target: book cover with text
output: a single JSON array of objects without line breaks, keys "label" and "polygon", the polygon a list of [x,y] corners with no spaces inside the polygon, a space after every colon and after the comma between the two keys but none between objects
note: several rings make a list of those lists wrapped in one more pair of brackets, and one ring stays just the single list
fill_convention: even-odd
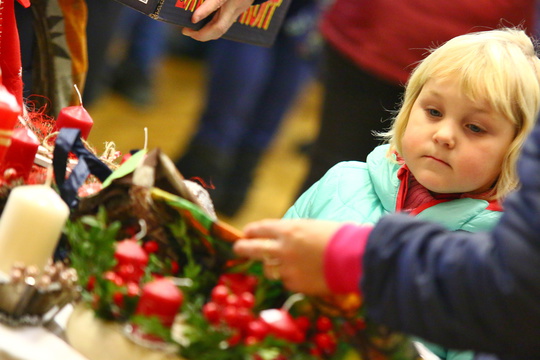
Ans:
[{"label": "book cover with text", "polygon": [[[239,17],[231,27],[222,37],[226,39],[268,47],[272,45],[283,22],[291,0],[268,0],[265,2],[257,5],[253,5],[243,13]],[[205,0],[116,0],[119,2],[145,14],[156,20],[162,21],[183,27],[188,27],[196,30],[202,28],[210,19],[210,17],[194,24],[190,21],[193,13]]]}]

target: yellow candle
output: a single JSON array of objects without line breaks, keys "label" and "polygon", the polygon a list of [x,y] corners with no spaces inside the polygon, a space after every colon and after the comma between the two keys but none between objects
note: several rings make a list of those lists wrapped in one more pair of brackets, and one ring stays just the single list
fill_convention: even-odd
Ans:
[{"label": "yellow candle", "polygon": [[14,263],[21,262],[27,265],[35,265],[42,269],[51,257],[57,244],[66,221],[69,215],[69,208],[56,192],[50,187],[46,185],[25,185],[16,187],[11,191],[4,209],[0,218],[0,271],[8,273]]}]

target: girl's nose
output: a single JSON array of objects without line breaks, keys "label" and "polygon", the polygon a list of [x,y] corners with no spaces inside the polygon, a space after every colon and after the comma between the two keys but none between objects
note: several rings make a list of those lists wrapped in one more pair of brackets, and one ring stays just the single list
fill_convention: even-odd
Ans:
[{"label": "girl's nose", "polygon": [[433,135],[433,141],[440,145],[445,146],[452,149],[455,145],[456,137],[455,139],[456,131],[453,125],[450,121],[442,121],[437,124],[438,126]]}]

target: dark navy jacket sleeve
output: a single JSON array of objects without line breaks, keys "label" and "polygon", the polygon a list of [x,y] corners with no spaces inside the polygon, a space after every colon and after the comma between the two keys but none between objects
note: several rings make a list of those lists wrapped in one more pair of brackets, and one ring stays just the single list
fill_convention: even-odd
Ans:
[{"label": "dark navy jacket sleeve", "polygon": [[403,214],[390,215],[382,219],[371,232],[363,259],[363,278],[361,284],[368,316],[373,320],[397,330],[413,334],[447,347],[471,349],[504,355],[513,353],[521,358],[540,357],[540,127],[538,123],[525,145],[518,166],[522,187],[504,201],[505,212],[497,226],[489,233],[448,232],[438,225],[423,222]]}]

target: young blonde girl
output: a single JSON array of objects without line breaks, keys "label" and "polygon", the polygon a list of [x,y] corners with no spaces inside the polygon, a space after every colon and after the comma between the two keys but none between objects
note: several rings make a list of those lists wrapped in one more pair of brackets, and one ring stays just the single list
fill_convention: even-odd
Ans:
[{"label": "young blonde girl", "polygon": [[[533,126],[540,105],[540,63],[530,38],[521,29],[500,29],[457,36],[432,52],[414,70],[407,84],[403,102],[390,130],[382,136],[389,142],[376,148],[365,162],[344,162],[338,164],[302,195],[286,213],[284,218],[312,218],[373,224],[384,214],[397,211],[406,212],[423,219],[437,221],[451,230],[484,231],[493,228],[502,213],[501,200],[518,186],[516,161],[522,145]],[[345,263],[341,266],[325,270],[326,280],[333,292],[355,291],[345,285],[359,282],[348,278],[360,274]],[[433,352],[445,359],[468,358],[472,354],[445,350],[432,345]],[[286,283],[288,270],[282,265],[265,264],[266,274],[273,277],[281,276]],[[332,249],[332,242],[325,253],[325,258],[334,251],[355,253],[358,249]]]},{"label": "young blonde girl", "polygon": [[425,83],[432,78],[449,78],[456,77],[463,92],[468,98],[477,103],[485,101],[498,113],[513,123],[516,131],[512,144],[508,149],[502,163],[500,176],[494,186],[490,199],[501,199],[518,186],[515,164],[523,142],[533,127],[539,107],[539,82],[540,63],[531,40],[523,31],[516,29],[502,29],[460,36],[449,41],[441,47],[432,51],[430,55],[415,69],[407,85],[402,106],[395,119],[391,130],[383,136],[387,139],[393,150],[399,153],[411,110]]}]

